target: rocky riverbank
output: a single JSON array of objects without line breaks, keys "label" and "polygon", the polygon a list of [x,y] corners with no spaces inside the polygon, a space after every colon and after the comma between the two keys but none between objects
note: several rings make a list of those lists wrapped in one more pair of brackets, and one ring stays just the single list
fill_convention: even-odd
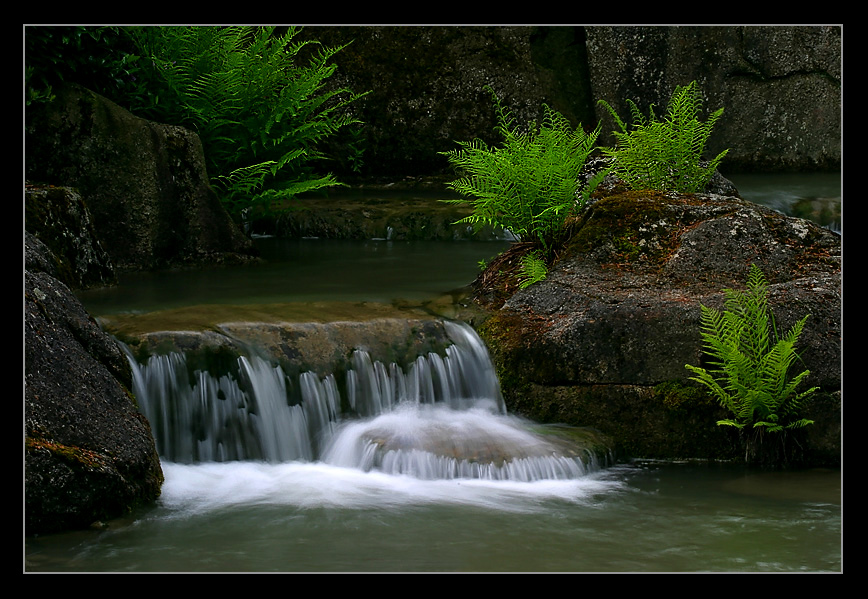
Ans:
[{"label": "rocky riverbank", "polygon": [[85,528],[125,514],[135,507],[151,503],[159,496],[163,475],[149,424],[139,411],[132,393],[132,379],[129,363],[112,337],[105,333],[87,313],[52,266],[57,260],[46,247],[28,234],[25,241],[24,336],[25,530],[29,535],[75,528]]}]

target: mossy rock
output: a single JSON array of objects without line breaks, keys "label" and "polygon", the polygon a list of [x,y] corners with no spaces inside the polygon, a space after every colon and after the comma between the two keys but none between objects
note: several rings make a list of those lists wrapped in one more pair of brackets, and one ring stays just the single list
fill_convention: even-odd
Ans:
[{"label": "mossy rock", "polygon": [[[701,306],[722,307],[725,288],[742,289],[752,263],[761,266],[770,282],[770,306],[780,330],[785,330],[806,313],[811,315],[800,339],[801,357],[812,378],[805,383],[832,394],[840,391],[841,320],[840,274],[841,236],[806,220],[788,217],[736,197],[702,194],[680,194],[613,189],[612,194],[596,199],[571,223],[568,241],[557,252],[546,279],[519,290],[511,266],[523,249],[517,246],[489,266],[474,284],[473,299],[490,314],[476,326],[493,358],[508,409],[538,421],[594,427],[612,438],[622,454],[647,458],[744,459],[739,436],[715,424],[728,414],[691,383],[685,364],[701,365],[704,356],[700,328]],[[830,417],[805,438],[804,458],[828,464],[836,443],[840,448],[840,408],[831,407]]]}]

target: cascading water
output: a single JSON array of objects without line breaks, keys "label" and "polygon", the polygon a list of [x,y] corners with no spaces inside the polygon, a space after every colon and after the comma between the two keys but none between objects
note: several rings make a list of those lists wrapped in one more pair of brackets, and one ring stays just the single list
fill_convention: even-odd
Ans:
[{"label": "cascading water", "polygon": [[184,354],[153,355],[143,366],[130,357],[134,373],[134,389],[142,410],[150,422],[161,458],[170,462],[185,463],[260,460],[269,462],[318,461],[331,465],[427,479],[468,478],[523,481],[576,478],[598,467],[594,452],[578,449],[557,435],[533,433],[528,422],[506,413],[497,378],[484,344],[467,324],[443,323],[452,342],[443,355],[433,352],[420,356],[406,368],[373,360],[366,350],[356,349],[350,367],[342,377],[305,372],[292,380],[281,367],[259,356],[239,356],[236,374],[215,375],[197,369],[191,375]]}]

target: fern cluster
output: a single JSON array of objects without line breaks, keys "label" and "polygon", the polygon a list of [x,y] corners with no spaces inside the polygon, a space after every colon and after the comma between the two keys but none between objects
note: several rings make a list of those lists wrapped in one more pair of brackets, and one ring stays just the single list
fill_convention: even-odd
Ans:
[{"label": "fern cluster", "polygon": [[768,285],[762,272],[756,265],[752,265],[748,277],[746,292],[725,289],[725,310],[721,312],[702,305],[701,327],[705,353],[711,358],[711,370],[689,365],[685,367],[695,374],[691,379],[707,387],[724,408],[732,412],[735,418],[720,420],[717,424],[743,428],[748,426],[775,432],[785,429],[800,428],[814,422],[806,419],[796,419],[796,415],[806,399],[816,391],[816,387],[797,393],[797,389],[810,373],[807,369],[790,379],[789,370],[798,357],[795,346],[807,319],[807,315],[795,323],[782,338],[778,338],[773,316],[768,309]]},{"label": "fern cluster", "polygon": [[579,177],[587,159],[594,149],[601,127],[587,134],[580,125],[574,129],[563,115],[545,105],[542,123],[531,122],[525,129],[516,126],[510,112],[503,107],[493,90],[487,87],[493,98],[498,123],[495,130],[504,138],[501,147],[491,147],[479,139],[468,142],[458,142],[459,149],[441,153],[462,176],[449,184],[450,188],[471,199],[444,200],[451,203],[471,203],[474,213],[459,221],[477,226],[489,225],[509,230],[522,241],[531,241],[541,249],[523,263],[522,288],[544,278],[547,270],[546,263],[557,243],[562,241],[565,219],[582,209],[590,194],[606,173],[600,173],[586,183]]},{"label": "fern cluster", "polygon": [[[364,94],[355,94],[346,89],[323,90],[324,83],[337,68],[328,61],[344,47],[325,48],[313,41],[294,41],[299,29],[291,27],[281,35],[272,27],[235,26],[231,27],[168,27],[138,27],[128,29],[141,52],[151,60],[163,94],[149,108],[150,116],[169,123],[185,125],[197,131],[203,143],[208,169],[215,187],[232,213],[256,205],[268,208],[274,201],[290,198],[301,192],[337,184],[331,175],[320,176],[313,173],[310,163],[321,156],[316,148],[319,141],[344,127],[359,122],[344,109]],[[303,49],[311,45],[307,64],[298,64]]]},{"label": "fern cluster", "polygon": [[603,99],[597,103],[609,111],[620,131],[613,131],[617,146],[603,150],[605,154],[613,158],[614,174],[633,189],[647,189],[693,193],[700,191],[707,185],[728,150],[724,150],[709,162],[703,162],[702,153],[715,124],[723,112],[723,107],[713,112],[705,122],[700,122],[699,117],[702,107],[701,91],[695,80],[688,85],[677,87],[669,102],[666,115],[662,120],[657,118],[652,107],[647,119],[640,111],[635,103],[628,99],[632,122],[630,128],[624,123],[613,108]]},{"label": "fern cluster", "polygon": [[449,188],[472,198],[446,201],[457,203],[470,202],[474,209],[473,214],[460,221],[480,225],[489,225],[508,229],[521,240],[537,242],[547,249],[560,239],[566,217],[579,211],[602,176],[585,185],[579,175],[595,145],[600,128],[587,135],[580,125],[574,130],[565,116],[544,105],[544,118],[540,124],[532,123],[525,131],[514,125],[514,120],[491,89],[487,88],[493,95],[498,122],[496,130],[504,139],[501,147],[490,147],[480,139],[469,142],[457,142],[461,148],[442,153],[463,176],[449,184]]}]

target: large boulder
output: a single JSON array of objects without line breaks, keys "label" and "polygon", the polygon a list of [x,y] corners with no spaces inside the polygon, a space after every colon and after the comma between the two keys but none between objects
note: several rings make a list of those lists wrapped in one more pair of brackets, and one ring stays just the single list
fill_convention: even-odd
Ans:
[{"label": "large boulder", "polygon": [[[608,101],[624,119],[630,114],[625,100],[635,101],[647,117],[650,104],[661,117],[675,87],[697,80],[704,94],[704,103],[709,112],[724,106],[724,113],[708,142],[707,152],[711,157],[728,148],[723,168],[724,172],[836,170],[841,167],[842,35],[841,26],[687,26],[618,26],[614,27],[587,27],[587,53],[591,80],[596,98]],[[606,133],[615,128],[605,111],[598,107],[598,117],[603,119]],[[604,143],[613,143],[607,135]]]},{"label": "large boulder", "polygon": [[24,338],[25,470],[25,530],[28,535],[85,527],[127,514],[136,507],[152,501],[159,496],[163,475],[148,422],[138,411],[131,393],[132,383],[129,363],[113,339],[99,327],[65,285],[52,275],[56,261],[41,242],[26,233],[25,238]]},{"label": "large boulder", "polygon": [[251,243],[231,219],[210,187],[198,135],[186,129],[152,122],[136,117],[107,99],[77,85],[69,85],[58,89],[53,102],[28,108],[25,131],[25,172],[29,182],[76,188],[91,214],[96,235],[118,271],[141,270],[204,264],[250,261],[254,252]]},{"label": "large boulder", "polygon": [[629,116],[625,100],[634,100],[645,113],[651,103],[661,115],[675,87],[697,80],[705,94],[706,109],[726,108],[707,148],[712,156],[729,147],[722,171],[836,170],[841,166],[841,26],[698,26],[508,26],[470,27],[320,26],[305,28],[300,35],[333,46],[349,44],[334,57],[337,69],[328,84],[371,93],[352,106],[354,112],[365,124],[359,136],[335,139],[343,145],[336,162],[327,164],[346,180],[356,173],[340,161],[363,147],[361,174],[367,177],[397,178],[452,174],[441,152],[456,148],[455,141],[469,141],[477,137],[489,143],[499,143],[491,97],[484,86],[491,86],[519,124],[541,120],[543,102],[573,121],[591,128],[602,118],[607,145],[614,125],[596,102],[602,99],[613,105],[624,119]]},{"label": "large boulder", "polygon": [[800,317],[811,314],[797,346],[801,357],[795,368],[812,371],[807,384],[822,389],[804,412],[817,423],[804,430],[806,454],[817,463],[840,460],[841,304],[840,236],[805,220],[788,217],[733,196],[638,192],[620,192],[594,202],[573,225],[573,235],[544,280],[522,290],[511,275],[523,248],[519,245],[492,263],[476,282],[475,298],[493,312],[479,328],[498,367],[505,399],[509,408],[538,420],[592,426],[613,437],[625,453],[643,457],[734,458],[738,445],[728,428],[714,426],[717,420],[729,416],[689,379],[685,364],[704,365],[700,327],[701,305],[722,309],[725,288],[743,289],[751,263],[757,263],[770,282],[770,303],[779,331],[785,331]]},{"label": "large boulder", "polygon": [[[449,167],[445,158],[437,153],[456,148],[455,141],[481,137],[490,143],[498,140],[493,132],[496,121],[491,95],[484,88],[490,85],[513,112],[519,123],[540,118],[541,103],[548,103],[575,121],[588,122],[594,117],[586,71],[582,28],[493,27],[309,26],[299,36],[320,41],[329,46],[347,45],[335,56],[336,70],[327,85],[371,92],[352,108],[365,124],[359,139],[334,139],[348,143],[346,150],[333,153],[338,157],[351,155],[353,148],[363,147],[361,173],[367,181],[377,176],[392,181],[400,178],[439,175]],[[327,166],[341,170],[340,158]],[[345,169],[340,174],[346,179],[355,173]]]}]

